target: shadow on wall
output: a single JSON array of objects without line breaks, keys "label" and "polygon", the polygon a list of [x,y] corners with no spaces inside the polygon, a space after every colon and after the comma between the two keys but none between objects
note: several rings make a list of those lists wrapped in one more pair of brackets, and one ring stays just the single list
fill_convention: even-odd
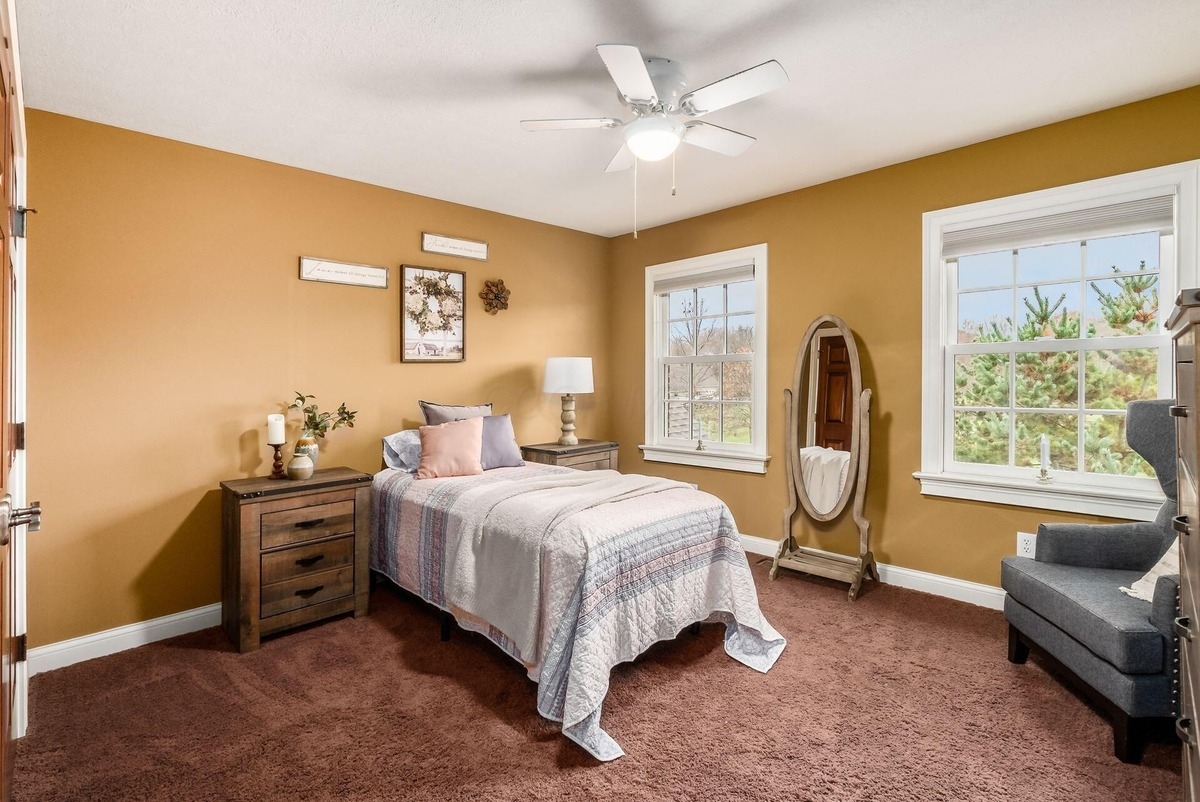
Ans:
[{"label": "shadow on wall", "polygon": [[[533,438],[532,432],[546,428],[549,422],[542,420],[546,413],[546,405],[551,397],[541,391],[541,374],[531,366],[526,365],[495,375],[485,382],[481,390],[484,401],[492,401],[495,414],[511,414],[518,442],[531,442]],[[577,396],[577,411],[587,410],[584,399],[591,396]],[[552,396],[553,406],[558,409],[558,396]],[[552,421],[555,428],[559,425],[557,415]]]},{"label": "shadow on wall", "polygon": [[[135,580],[134,589],[138,602],[138,609],[132,620],[143,621],[164,615],[164,611],[183,611],[221,601],[221,494],[219,488],[206,490]],[[160,504],[147,514],[123,522],[116,530],[126,533],[158,532],[163,518],[191,503],[196,495],[187,493]]]},{"label": "shadow on wall", "polygon": [[239,450],[239,464],[238,471],[244,477],[250,477],[257,476],[266,462],[263,455],[264,447],[274,455],[270,448],[263,445],[265,439],[256,428],[242,432],[238,438]]},{"label": "shadow on wall", "polygon": [[[870,546],[878,561],[884,561],[879,548],[882,542],[882,525],[884,521],[889,489],[888,479],[891,475],[891,434],[892,412],[881,413],[881,397],[870,351],[861,337],[856,336],[859,341],[859,354],[864,387],[872,390],[870,418],[870,460],[866,492],[864,514],[871,521]],[[857,537],[855,543],[855,554],[857,549]]]}]

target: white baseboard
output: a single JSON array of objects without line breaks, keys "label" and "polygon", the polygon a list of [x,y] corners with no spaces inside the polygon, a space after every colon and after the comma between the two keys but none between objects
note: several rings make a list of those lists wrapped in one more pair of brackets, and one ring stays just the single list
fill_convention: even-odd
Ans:
[{"label": "white baseboard", "polygon": [[[991,609],[1002,609],[1005,592],[1002,588],[902,567],[878,563],[881,582],[966,602]],[[774,557],[779,541],[743,534],[741,538],[745,550],[750,553]]]},{"label": "white baseboard", "polygon": [[215,604],[60,642],[30,649],[28,653],[28,672],[29,676],[115,653],[179,635],[221,625],[221,603]]},{"label": "white baseboard", "polygon": [[[168,638],[220,625],[221,621],[221,603],[207,606],[31,649],[28,653],[28,672],[29,676],[112,654]],[[1005,592],[1000,588],[892,565],[878,564],[881,582],[958,600],[993,609],[1002,609]],[[742,534],[741,538],[745,551],[773,558],[778,541]]]}]

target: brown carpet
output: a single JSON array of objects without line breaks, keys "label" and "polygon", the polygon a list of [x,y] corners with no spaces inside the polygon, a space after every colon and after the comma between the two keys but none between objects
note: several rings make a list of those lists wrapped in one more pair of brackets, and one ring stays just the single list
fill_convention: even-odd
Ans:
[{"label": "brown carpet", "polygon": [[843,586],[790,574],[770,583],[761,564],[754,569],[764,612],[790,643],[772,672],[761,676],[724,655],[719,625],[656,647],[636,662],[615,669],[602,723],[629,754],[611,764],[598,764],[535,713],[535,688],[517,665],[480,637],[458,631],[450,643],[439,642],[437,612],[416,600],[381,587],[372,594],[372,615],[363,619],[344,618],[274,638],[253,654],[237,655],[217,628],[34,677],[29,734],[18,746],[15,800],[706,800],[1110,800],[1146,802],[1181,798],[1179,744],[1151,744],[1142,766],[1123,765],[1112,756],[1110,728],[1103,718],[1033,663],[1009,665],[1001,613],[889,586],[867,589],[856,603],[847,603]]}]

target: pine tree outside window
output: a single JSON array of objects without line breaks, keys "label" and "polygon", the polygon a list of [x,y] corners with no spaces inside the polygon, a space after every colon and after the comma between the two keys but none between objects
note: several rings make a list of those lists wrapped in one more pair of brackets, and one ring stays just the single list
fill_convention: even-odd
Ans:
[{"label": "pine tree outside window", "polygon": [[[1191,163],[926,214],[925,335],[921,480],[923,493],[1132,518],[1151,517],[1162,499],[1151,469],[1125,442],[1126,406],[1132,400],[1172,397],[1172,346],[1164,324],[1178,289],[1196,284],[1196,163]],[[1049,442],[1048,483],[1038,482],[1042,437]]]}]

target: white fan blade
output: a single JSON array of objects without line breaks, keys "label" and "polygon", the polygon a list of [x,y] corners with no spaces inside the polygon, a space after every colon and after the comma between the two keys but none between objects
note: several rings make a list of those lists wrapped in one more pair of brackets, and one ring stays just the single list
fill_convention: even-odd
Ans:
[{"label": "white fan blade", "polygon": [[622,121],[614,118],[581,118],[579,119],[558,119],[522,120],[520,124],[523,130],[528,131],[605,128],[613,128],[622,125]]},{"label": "white fan blade", "polygon": [[635,157],[631,150],[624,143],[621,148],[606,167],[605,172],[614,172],[627,170],[632,167],[635,161]]},{"label": "white fan blade", "polygon": [[684,95],[680,100],[680,107],[690,116],[699,116],[758,96],[786,85],[789,79],[782,66],[776,60],[772,60],[725,78]]},{"label": "white fan blade", "polygon": [[644,59],[636,46],[617,44],[601,44],[596,47],[619,91],[627,103],[653,105],[658,99]]},{"label": "white fan blade", "polygon": [[717,152],[729,156],[738,156],[744,152],[756,142],[756,138],[705,122],[696,121],[687,123],[683,141],[687,143]]}]

